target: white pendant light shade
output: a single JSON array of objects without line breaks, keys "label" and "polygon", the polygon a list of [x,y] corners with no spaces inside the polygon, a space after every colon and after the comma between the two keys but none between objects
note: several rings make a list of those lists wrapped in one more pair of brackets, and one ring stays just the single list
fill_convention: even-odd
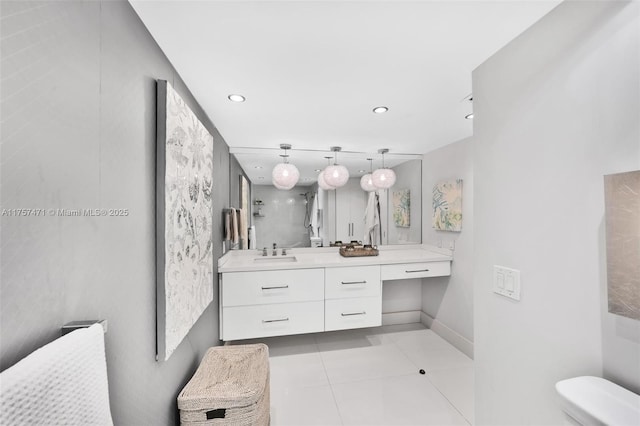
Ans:
[{"label": "white pendant light shade", "polygon": [[345,185],[349,178],[349,173],[346,167],[339,165],[335,164],[330,166],[327,166],[323,172],[325,182],[329,185],[337,188]]},{"label": "white pendant light shade", "polygon": [[287,188],[280,185],[272,181],[273,186],[277,189],[282,190],[288,190],[292,188]]},{"label": "white pendant light shade", "polygon": [[365,191],[367,192],[371,192],[376,190],[377,189],[373,182],[372,178],[372,174],[367,174],[363,175],[360,181],[361,188]]},{"label": "white pendant light shade", "polygon": [[396,176],[395,172],[391,169],[386,168],[382,168],[374,171],[372,175],[373,184],[374,184],[376,188],[383,189],[387,189],[391,187],[395,184],[396,180]]},{"label": "white pendant light shade", "polygon": [[367,158],[367,162],[368,160],[370,164],[370,172],[361,177],[360,184],[362,189],[367,192],[371,192],[377,190],[377,187],[374,185],[372,176],[373,170],[372,161],[374,160],[371,158]]},{"label": "white pendant light shade", "polygon": [[336,188],[332,186],[327,184],[324,178],[324,171],[321,171],[318,175],[318,185],[324,190],[333,190]]},{"label": "white pendant light shade", "polygon": [[294,187],[298,181],[300,175],[297,167],[292,164],[288,163],[280,163],[275,166],[272,172],[272,183],[279,189],[284,189],[288,190]]},{"label": "white pendant light shade", "polygon": [[388,153],[389,149],[384,148],[377,151],[382,155],[382,168],[375,170],[372,174],[372,178],[374,186],[379,189],[387,189],[391,187],[395,184],[396,180],[396,176],[395,172],[391,169],[385,167],[384,158],[384,154]]}]

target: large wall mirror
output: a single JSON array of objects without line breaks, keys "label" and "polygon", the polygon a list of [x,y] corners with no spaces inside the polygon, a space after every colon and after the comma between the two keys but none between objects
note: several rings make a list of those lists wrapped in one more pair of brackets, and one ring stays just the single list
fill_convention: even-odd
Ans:
[{"label": "large wall mirror", "polygon": [[[259,249],[275,244],[279,247],[326,247],[336,242],[367,241],[367,232],[376,221],[379,228],[377,245],[421,244],[422,230],[422,172],[421,155],[389,153],[384,156],[385,166],[394,170],[397,178],[394,186],[386,190],[379,190],[371,195],[360,187],[360,178],[371,170],[369,158],[373,159],[373,169],[381,167],[382,157],[376,153],[342,152],[338,153],[338,163],[349,169],[350,179],[343,187],[327,191],[318,187],[317,174],[331,161],[324,157],[333,157],[332,153],[325,151],[291,150],[289,160],[300,172],[300,178],[296,186],[289,190],[279,190],[271,184],[271,171],[282,159],[280,150],[251,148],[232,148],[231,152],[246,174],[251,184],[250,215],[249,221],[254,228],[255,247]],[[379,206],[379,218],[365,217],[366,212]]]}]

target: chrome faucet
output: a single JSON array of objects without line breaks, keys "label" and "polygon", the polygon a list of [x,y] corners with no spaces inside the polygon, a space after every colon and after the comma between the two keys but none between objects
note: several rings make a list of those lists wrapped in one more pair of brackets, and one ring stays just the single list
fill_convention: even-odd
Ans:
[{"label": "chrome faucet", "polygon": [[268,254],[267,249],[265,246],[262,251],[262,256],[267,256]]},{"label": "chrome faucet", "polygon": [[286,256],[287,254],[286,250],[287,250],[286,248],[282,248],[282,256]]},{"label": "chrome faucet", "polygon": [[276,243],[273,243],[273,250],[272,254],[273,256],[277,256],[277,248]]}]

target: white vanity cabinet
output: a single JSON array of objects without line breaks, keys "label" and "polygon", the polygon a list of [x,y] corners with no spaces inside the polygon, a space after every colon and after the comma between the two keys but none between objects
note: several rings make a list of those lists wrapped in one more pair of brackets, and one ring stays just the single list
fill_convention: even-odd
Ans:
[{"label": "white vanity cabinet", "polygon": [[340,256],[335,249],[296,249],[294,256],[296,266],[283,263],[290,260],[281,257],[259,258],[252,252],[227,254],[219,261],[220,281],[220,339],[225,341],[380,326],[382,322],[382,287],[384,281],[443,276],[451,275],[451,256],[419,248],[415,248],[381,251],[379,256],[347,259]]},{"label": "white vanity cabinet", "polygon": [[221,306],[220,319],[220,338],[225,341],[252,338],[317,332],[324,331],[324,268],[264,271],[232,272],[222,274],[220,293]]}]

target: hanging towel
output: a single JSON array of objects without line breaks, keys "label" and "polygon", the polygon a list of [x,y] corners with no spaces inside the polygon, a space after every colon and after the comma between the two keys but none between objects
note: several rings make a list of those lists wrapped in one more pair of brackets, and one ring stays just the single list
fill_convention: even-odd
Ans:
[{"label": "hanging towel", "polygon": [[224,240],[227,241],[231,240],[231,213],[229,210],[225,210],[224,213],[224,227],[225,225],[224,234]]},{"label": "hanging towel", "polygon": [[311,237],[319,237],[318,215],[319,215],[318,199],[318,195],[316,192],[313,197],[313,201],[311,211],[311,230],[312,234]]},{"label": "hanging towel", "polygon": [[248,230],[247,215],[247,211],[243,208],[238,209],[239,215],[239,236],[241,244],[241,249],[248,249]]},{"label": "hanging towel", "polygon": [[0,374],[0,424],[12,425],[51,424],[80,425],[113,425],[110,411],[104,338],[104,332],[101,325],[95,324],[88,328],[76,330],[40,348]]},{"label": "hanging towel", "polygon": [[249,229],[248,233],[249,241],[249,249],[253,250],[257,248],[256,240],[255,225],[252,225]]},{"label": "hanging towel", "polygon": [[231,240],[233,245],[237,245],[240,241],[239,228],[239,223],[237,211],[235,208],[230,208],[230,228]]},{"label": "hanging towel", "polygon": [[379,245],[380,243],[380,217],[378,197],[375,191],[369,192],[369,194],[367,205],[365,212],[365,227],[364,244]]}]

